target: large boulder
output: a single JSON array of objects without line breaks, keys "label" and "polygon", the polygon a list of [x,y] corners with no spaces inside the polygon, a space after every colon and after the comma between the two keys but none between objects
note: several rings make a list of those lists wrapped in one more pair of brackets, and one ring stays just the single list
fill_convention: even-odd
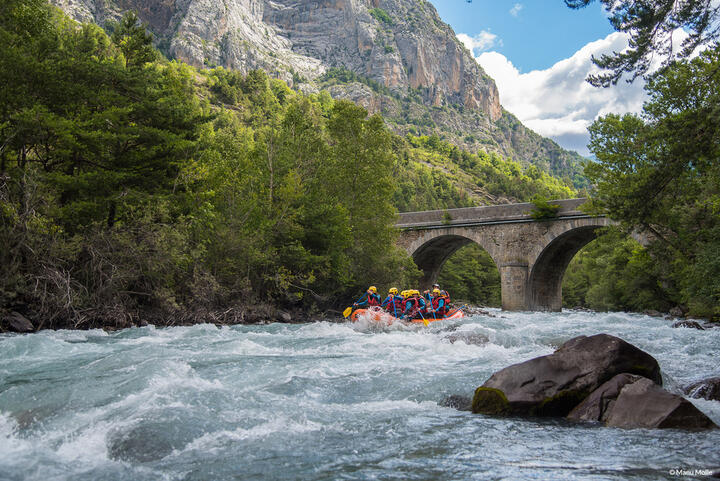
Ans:
[{"label": "large boulder", "polygon": [[472,408],[475,413],[499,415],[565,416],[592,392],[617,374],[626,373],[644,376],[658,384],[662,383],[659,365],[655,359],[647,353],[617,337],[605,334],[582,336],[569,340],[551,355],[543,356],[510,366],[495,373],[480,387],[475,390]]},{"label": "large boulder", "polygon": [[627,428],[664,428],[697,429],[715,428],[717,426],[691,403],[682,397],[667,391],[648,379],[640,376],[623,373],[612,378],[594,391],[568,414],[567,418],[576,421],[592,421],[604,423],[608,426]]},{"label": "large boulder", "polygon": [[605,424],[610,427],[633,428],[667,428],[690,429],[704,429],[717,428],[714,422],[701,412],[691,403],[679,395],[673,394],[647,379],[641,378],[624,386],[606,416]]},{"label": "large boulder", "polygon": [[567,416],[568,419],[576,421],[590,421],[605,422],[609,413],[623,388],[627,385],[635,382],[641,379],[646,379],[641,376],[624,373],[615,376],[603,384],[589,395],[586,399],[574,408]]},{"label": "large boulder", "polygon": [[720,401],[720,377],[713,377],[693,383],[685,387],[683,390],[687,395],[693,398],[702,398],[710,400]]}]

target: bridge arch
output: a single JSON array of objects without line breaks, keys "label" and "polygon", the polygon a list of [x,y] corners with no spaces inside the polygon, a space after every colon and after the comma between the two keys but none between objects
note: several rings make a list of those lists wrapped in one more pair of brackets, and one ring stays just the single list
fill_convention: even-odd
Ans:
[{"label": "bridge arch", "polygon": [[461,248],[474,242],[487,251],[497,266],[496,260],[483,242],[482,238],[478,239],[472,232],[457,232],[449,233],[444,230],[438,230],[421,237],[414,243],[417,244],[409,249],[415,249],[410,253],[415,263],[418,267],[423,272],[423,276],[420,281],[420,287],[425,290],[435,283],[446,261],[456,252]]},{"label": "bridge arch", "polygon": [[562,207],[556,218],[535,221],[529,214],[533,207],[530,203],[417,213],[401,214],[401,221],[397,226],[403,230],[399,242],[412,257],[423,273],[421,288],[427,288],[435,281],[445,261],[461,247],[474,242],[487,251],[500,272],[502,304],[504,310],[535,310],[558,311],[562,309],[562,280],[569,263],[579,250],[597,237],[598,229],[610,225],[611,221],[604,217],[595,217],[584,214],[577,208],[585,199],[557,201]]},{"label": "bridge arch", "polygon": [[597,238],[599,227],[591,225],[573,228],[552,239],[542,250],[533,264],[529,273],[528,288],[528,310],[560,311],[562,307],[562,281],[567,268],[574,256],[586,245]]}]

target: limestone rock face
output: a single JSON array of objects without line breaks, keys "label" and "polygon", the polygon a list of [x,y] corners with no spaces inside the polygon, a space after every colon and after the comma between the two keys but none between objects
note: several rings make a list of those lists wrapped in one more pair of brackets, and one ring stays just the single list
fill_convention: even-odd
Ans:
[{"label": "limestone rock face", "polygon": [[510,366],[492,375],[475,393],[472,407],[474,413],[515,415],[564,416],[602,384],[618,374],[625,373],[645,376],[658,384],[662,383],[659,365],[652,356],[619,338],[605,334],[582,336],[569,340],[551,355],[543,356]]},{"label": "limestone rock face", "polygon": [[119,18],[124,11],[135,10],[157,38],[160,48],[169,55],[195,66],[221,65],[245,72],[258,67],[292,83],[294,73],[311,80],[323,74],[328,67],[344,67],[394,91],[406,93],[408,88],[418,90],[426,104],[434,106],[457,105],[481,111],[494,122],[502,116],[498,92],[493,80],[484,73],[472,56],[456,38],[451,28],[442,22],[431,4],[424,0],[227,0],[220,2],[213,0],[52,0],[55,4],[79,21],[94,21],[102,25],[106,20]]}]

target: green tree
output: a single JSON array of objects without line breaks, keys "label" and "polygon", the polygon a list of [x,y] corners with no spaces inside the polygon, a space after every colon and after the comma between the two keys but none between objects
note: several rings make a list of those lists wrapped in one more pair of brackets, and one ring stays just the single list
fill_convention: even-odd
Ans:
[{"label": "green tree", "polygon": [[500,275],[497,267],[488,253],[477,245],[472,244],[460,249],[447,260],[443,267],[438,279],[439,284],[450,293],[455,301],[465,301],[493,307],[501,307],[501,292]]},{"label": "green tree", "polygon": [[677,301],[672,292],[658,282],[662,269],[646,249],[642,248],[637,242],[618,229],[607,229],[597,239],[586,246],[575,256],[567,270],[563,282],[563,303],[565,307],[585,307],[602,311],[616,311],[620,310],[637,311],[648,309],[659,309],[666,310],[674,305]]},{"label": "green tree", "polygon": [[[699,46],[717,41],[720,36],[720,7],[711,0],[599,0],[609,13],[611,25],[618,31],[629,34],[629,48],[621,52],[615,52],[611,55],[604,54],[599,58],[593,58],[594,63],[607,71],[598,75],[590,75],[587,81],[596,86],[606,86],[617,83],[624,74],[629,73],[632,80],[648,72],[656,55],[664,57],[663,66],[667,66],[677,59],[687,58]],[[565,4],[570,8],[577,9],[585,7],[597,0],[565,0]],[[689,34],[676,51],[678,45],[673,45],[673,32],[681,28]]]},{"label": "green tree", "polygon": [[147,63],[154,61],[158,58],[158,53],[155,49],[152,44],[153,37],[140,22],[135,12],[127,12],[119,22],[111,21],[107,22],[106,27],[111,33],[111,38],[113,42],[123,53],[126,61],[126,65],[130,68],[141,67]]},{"label": "green tree", "polygon": [[672,285],[670,291],[683,292],[680,301],[695,306],[695,313],[707,315],[717,314],[720,301],[719,272],[705,279],[710,287],[699,292],[695,272],[705,272],[716,264],[702,262],[715,250],[718,242],[716,234],[720,219],[720,83],[720,46],[702,53],[698,58],[674,64],[652,79],[646,87],[650,98],[644,107],[642,115],[609,115],[596,121],[591,128],[591,149],[599,160],[586,166],[586,174],[595,184],[593,203],[596,212],[605,212],[622,222],[626,229],[637,228],[652,235],[651,251],[663,268],[662,280]]}]

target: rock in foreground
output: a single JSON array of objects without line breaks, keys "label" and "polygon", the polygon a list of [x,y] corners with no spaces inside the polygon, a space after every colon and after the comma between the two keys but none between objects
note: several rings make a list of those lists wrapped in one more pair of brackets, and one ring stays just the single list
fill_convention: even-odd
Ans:
[{"label": "rock in foreground", "polygon": [[474,413],[499,415],[565,416],[597,388],[618,374],[625,373],[643,376],[658,384],[662,384],[659,365],[652,356],[619,338],[605,334],[582,336],[569,340],[551,355],[543,356],[510,366],[496,373],[475,392],[472,407]]},{"label": "rock in foreground", "polygon": [[691,403],[685,399],[666,390],[647,379],[642,378],[622,388],[618,397],[607,417],[606,425],[612,427],[635,428],[663,428],[700,429],[717,428],[717,426]]},{"label": "rock in foreground", "polygon": [[615,376],[590,394],[587,398],[573,409],[567,416],[568,419],[576,421],[588,421],[605,422],[622,389],[627,385],[639,381],[645,377],[624,373]]},{"label": "rock in foreground", "polygon": [[660,428],[705,429],[718,427],[710,419],[687,400],[666,390],[644,377],[624,373],[614,377],[593,392],[567,415],[569,420],[602,422],[608,426],[626,428]]}]

